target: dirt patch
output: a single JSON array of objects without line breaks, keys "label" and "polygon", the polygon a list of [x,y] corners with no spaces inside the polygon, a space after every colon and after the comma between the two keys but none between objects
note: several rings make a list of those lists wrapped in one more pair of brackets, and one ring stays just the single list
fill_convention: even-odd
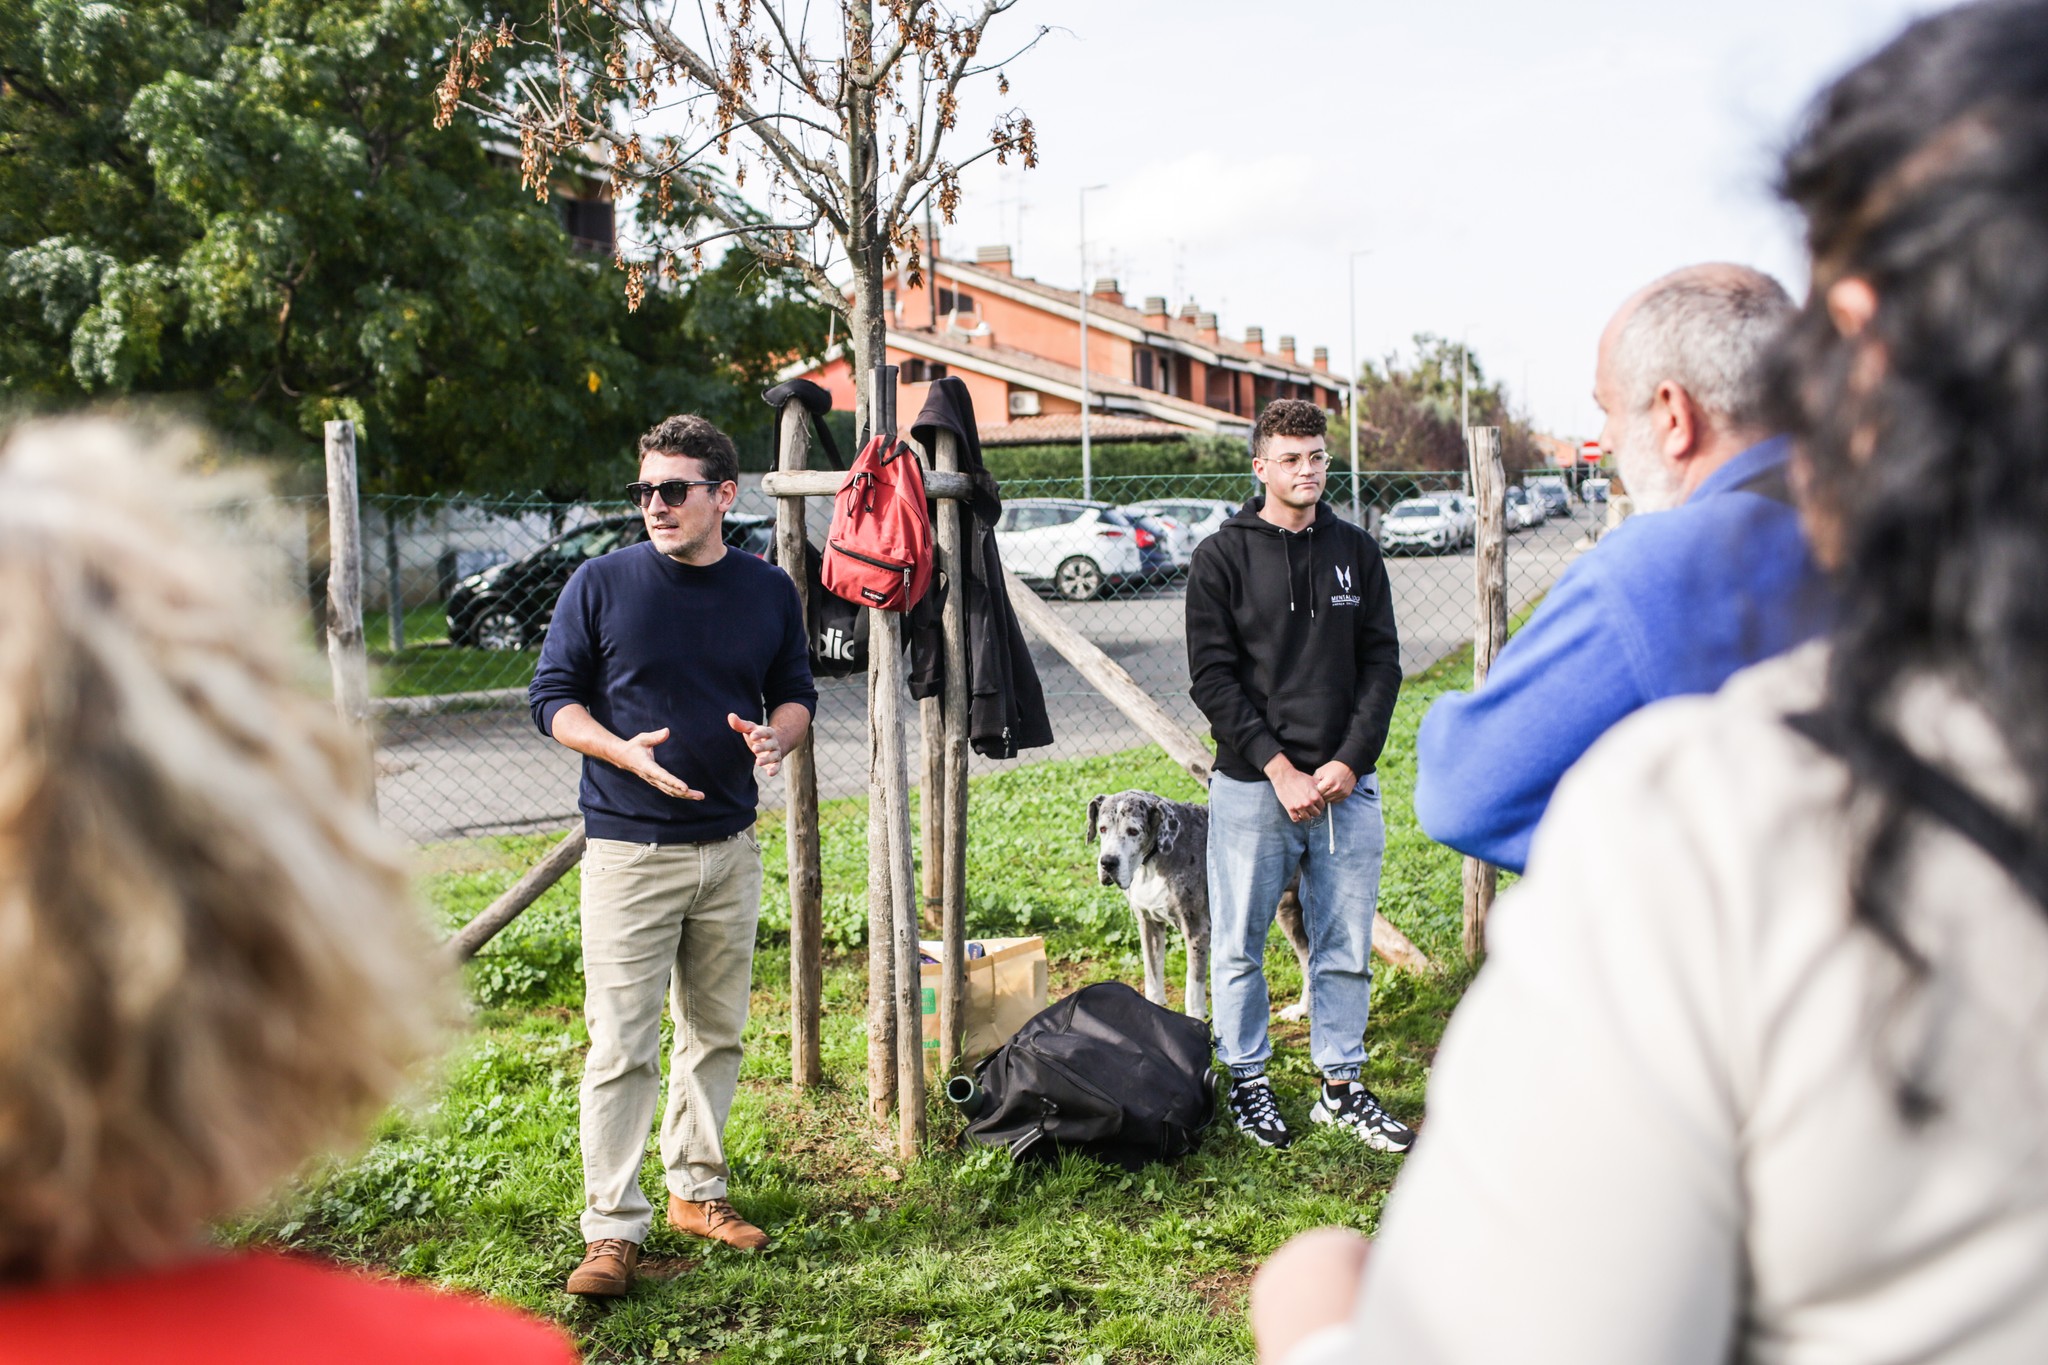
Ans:
[{"label": "dirt patch", "polygon": [[696,1270],[702,1263],[702,1257],[647,1256],[642,1259],[639,1265],[640,1274],[646,1278],[659,1281],[673,1280]]},{"label": "dirt patch", "polygon": [[1248,1288],[1254,1272],[1247,1270],[1213,1271],[1196,1278],[1190,1286],[1202,1297],[1211,1315],[1219,1317],[1233,1317],[1246,1312]]}]

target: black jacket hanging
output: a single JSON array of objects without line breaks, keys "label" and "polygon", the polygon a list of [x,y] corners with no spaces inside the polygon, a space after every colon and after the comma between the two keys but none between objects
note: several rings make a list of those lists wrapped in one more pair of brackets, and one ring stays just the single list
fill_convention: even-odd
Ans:
[{"label": "black jacket hanging", "polygon": [[[972,479],[974,492],[967,502],[965,564],[970,744],[985,757],[1010,758],[1022,750],[1047,746],[1054,740],[1042,688],[1020,624],[1009,601],[994,533],[1002,509],[996,483],[985,469],[971,397],[965,382],[952,375],[934,382],[912,433],[929,452],[943,429],[958,438],[960,470]],[[944,665],[937,610],[910,617],[911,653],[910,687],[914,698],[934,697],[942,690]],[[953,566],[941,563],[942,579],[955,580]],[[963,584],[949,580],[947,590],[956,590]]]}]

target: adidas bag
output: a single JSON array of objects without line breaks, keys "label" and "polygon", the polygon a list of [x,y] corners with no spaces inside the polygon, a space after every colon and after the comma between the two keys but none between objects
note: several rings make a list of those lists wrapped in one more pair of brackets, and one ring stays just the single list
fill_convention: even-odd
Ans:
[{"label": "adidas bag", "polygon": [[1086,986],[1039,1013],[976,1069],[973,1085],[958,1079],[948,1091],[968,1114],[967,1139],[979,1145],[1006,1147],[1016,1158],[1071,1149],[1130,1169],[1187,1154],[1215,1115],[1216,1082],[1207,1023],[1153,1004],[1122,982]]},{"label": "adidas bag", "polygon": [[862,451],[836,498],[820,578],[827,591],[851,603],[905,613],[923,597],[932,579],[934,556],[933,534],[921,470],[914,452],[904,443],[876,435]]}]

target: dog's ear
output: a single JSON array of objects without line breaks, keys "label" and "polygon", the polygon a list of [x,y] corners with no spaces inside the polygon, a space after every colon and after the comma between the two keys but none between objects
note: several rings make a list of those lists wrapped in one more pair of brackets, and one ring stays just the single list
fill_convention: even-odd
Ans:
[{"label": "dog's ear", "polygon": [[1103,802],[1108,799],[1107,794],[1099,794],[1092,798],[1088,807],[1086,828],[1084,834],[1084,842],[1095,842],[1097,838],[1097,823],[1100,809]]},{"label": "dog's ear", "polygon": [[1152,827],[1154,851],[1161,854],[1171,853],[1181,831],[1181,820],[1172,807],[1162,802],[1153,806],[1148,813],[1148,820]]}]

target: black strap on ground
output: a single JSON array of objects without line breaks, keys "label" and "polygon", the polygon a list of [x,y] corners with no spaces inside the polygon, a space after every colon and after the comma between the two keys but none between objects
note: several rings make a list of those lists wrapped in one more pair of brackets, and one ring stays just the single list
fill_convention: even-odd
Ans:
[{"label": "black strap on ground", "polygon": [[[1881,770],[1877,776],[1914,807],[1935,818],[1976,845],[2043,906],[2048,908],[2048,856],[2025,831],[1952,776],[1922,759],[1891,734],[1877,733],[1868,737],[1865,748],[1868,761]],[[1851,762],[1848,749],[1832,719],[1814,712],[1786,717],[1786,723],[1798,733],[1834,756]]]}]

